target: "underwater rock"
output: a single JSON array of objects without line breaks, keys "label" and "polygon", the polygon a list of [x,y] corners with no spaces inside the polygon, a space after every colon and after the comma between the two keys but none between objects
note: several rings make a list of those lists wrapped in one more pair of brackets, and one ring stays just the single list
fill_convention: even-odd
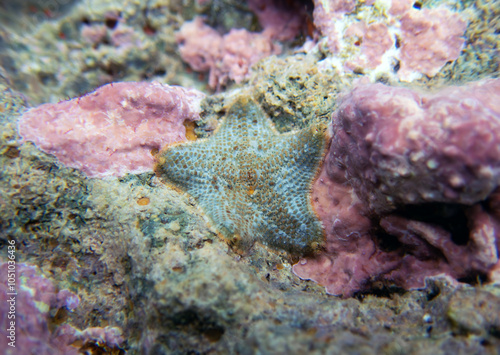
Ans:
[{"label": "underwater rock", "polygon": [[202,17],[198,17],[191,21],[184,24],[176,35],[176,39],[179,45],[179,50],[182,57],[194,70],[202,72],[209,72],[208,85],[213,89],[225,86],[230,79],[238,83],[249,77],[251,66],[263,58],[281,52],[281,48],[278,44],[274,44],[271,35],[266,32],[260,33],[249,32],[244,29],[233,29],[227,34],[223,36],[209,26],[203,23]]},{"label": "underwater rock", "polygon": [[390,87],[380,84],[358,86],[343,98],[333,118],[333,136],[330,158],[336,165],[345,169],[349,182],[356,190],[357,195],[374,211],[378,212],[390,210],[399,205],[432,202],[471,204],[484,200],[500,184],[500,108],[498,104],[500,97],[500,79],[493,79],[458,87],[450,87],[433,94],[421,94],[410,89]]},{"label": "underwater rock", "polygon": [[360,46],[361,55],[359,58],[346,62],[345,66],[354,72],[359,68],[374,69],[382,64],[385,53],[391,49],[394,45],[395,41],[388,28],[384,23],[375,23],[368,25],[365,22],[362,21],[351,24],[344,33],[345,37],[356,39],[355,46]]},{"label": "underwater rock", "polygon": [[321,59],[321,54],[317,52],[299,53],[294,56],[272,56],[264,59],[253,67],[250,83],[255,98],[272,120],[277,130],[282,133],[297,129],[305,128],[318,122],[327,123],[331,120],[331,115],[336,106],[338,93],[349,83],[333,70],[321,70],[317,62]]},{"label": "underwater rock", "polygon": [[[120,353],[120,347],[124,344],[124,340],[121,329],[117,327],[105,326],[107,327],[92,327],[81,330],[75,328],[68,324],[62,324],[55,332],[55,336],[64,339],[69,344],[85,344],[79,349],[81,354],[85,350],[95,347],[101,350],[115,351],[116,353]],[[92,344],[99,344],[98,348]]]},{"label": "underwater rock", "polygon": [[[52,281],[41,275],[37,266],[21,263],[14,264],[9,266],[8,262],[2,262],[0,266],[1,291],[0,295],[1,333],[0,345],[6,355],[35,353],[43,355],[62,354],[79,354],[78,349],[69,344],[73,343],[65,337],[50,330],[51,317],[49,312],[63,308],[71,312],[78,306],[79,297],[68,290],[57,291]],[[9,288],[7,282],[7,269],[11,270],[16,275],[16,279],[13,283],[14,289]],[[11,322],[14,322],[14,330],[10,332]],[[11,343],[16,346],[8,346],[7,343]]]},{"label": "underwater rock", "polygon": [[282,41],[293,40],[301,31],[305,31],[307,13],[306,8],[301,1],[263,0],[248,0],[248,6],[256,15],[265,33],[273,39]]},{"label": "underwater rock", "polygon": [[338,30],[335,25],[342,17],[346,13],[350,13],[355,9],[356,1],[352,0],[345,1],[339,0],[316,0],[314,3],[314,10],[313,14],[314,18],[314,24],[319,30],[323,36],[326,36],[327,40],[327,46],[331,53],[335,53],[339,51],[340,47],[338,40]]},{"label": "underwater rock", "polygon": [[419,9],[412,7],[413,3],[406,0],[396,0],[389,4],[379,1],[367,1],[363,3],[357,3],[353,1],[323,0],[315,0],[314,24],[325,38],[325,43],[334,66],[358,73],[369,74],[373,79],[383,74],[410,82],[426,75],[433,78],[447,63],[451,63],[458,58],[465,43],[464,34],[468,23],[461,14],[453,11],[444,6],[430,9]]},{"label": "underwater rock", "polygon": [[[109,179],[90,179],[18,137],[16,123],[28,102],[55,102],[66,97],[76,97],[110,81],[155,80],[190,87],[206,88],[206,79],[181,62],[174,34],[184,22],[200,14],[207,17],[206,23],[223,34],[236,27],[254,31],[258,25],[245,2],[234,0],[160,1],[118,2],[114,0],[69,1],[49,15],[42,12],[43,7],[56,8],[61,2],[30,1],[0,7],[0,123],[0,250],[5,251],[7,240],[17,240],[19,262],[38,266],[63,301],[48,309],[44,342],[70,342],[79,353],[98,354],[302,354],[472,354],[497,353],[500,346],[498,319],[500,285],[490,281],[500,280],[500,263],[488,269],[500,244],[495,235],[500,217],[500,190],[494,190],[486,199],[470,205],[441,202],[397,205],[384,212],[373,212],[346,178],[346,171],[328,159],[310,196],[329,233],[324,258],[332,267],[322,267],[323,284],[305,281],[293,274],[290,257],[272,252],[258,243],[242,256],[219,237],[194,198],[163,185],[152,172]],[[208,97],[203,103],[202,119],[210,120],[204,133],[209,136],[227,112],[226,103],[237,93],[250,92],[281,134],[329,120],[339,101],[336,94],[348,91],[355,76],[396,84],[399,65],[392,55],[402,40],[394,35],[394,27],[385,21],[386,12],[394,10],[393,16],[443,3],[439,1],[321,1],[339,10],[353,8],[335,19],[340,35],[352,19],[365,24],[346,39],[348,49],[340,63],[326,51],[325,41],[311,39],[296,52],[267,58],[252,67],[252,80],[236,90]],[[498,76],[498,7],[495,0],[447,1],[449,8],[467,18],[466,47],[455,62],[448,64],[433,78],[422,77],[418,84],[429,89],[445,82],[470,81],[489,73]],[[291,4],[289,0],[254,1],[261,12]],[[370,49],[370,59],[346,71],[342,60],[363,59]],[[392,47],[380,57],[378,42],[385,41]],[[323,285],[332,286],[330,293],[354,296],[344,299],[326,294]],[[20,25],[15,32],[5,28],[14,20]],[[293,4],[311,5],[311,1],[291,0]],[[376,69],[368,67],[378,59],[383,61]],[[308,36],[315,31],[308,17]],[[445,276],[436,276],[437,270],[444,270]],[[403,288],[418,284],[419,290]]]},{"label": "underwater rock", "polygon": [[319,178],[313,186],[312,201],[327,232],[326,250],[315,258],[304,259],[294,266],[294,272],[302,278],[314,280],[325,286],[329,293],[348,296],[371,287],[375,281],[383,281],[408,289],[423,287],[427,276],[445,274],[456,280],[480,278],[484,281],[498,282],[500,219],[494,191],[500,183],[500,112],[497,106],[500,80],[494,79],[459,87],[451,87],[434,94],[419,94],[409,89],[388,87],[380,84],[364,85],[357,87],[344,97],[333,117],[333,137],[331,147]]},{"label": "underwater rock", "polygon": [[[64,4],[60,1],[48,1],[42,4],[36,1],[15,5],[26,9],[26,14],[16,10],[15,15],[4,13],[5,7],[0,12],[0,22],[6,25],[0,40],[0,66],[7,68],[5,76],[9,81],[12,88],[23,92],[28,98],[31,105],[58,101],[83,95],[107,83],[125,81],[156,81],[188,87],[204,87],[202,83],[195,83],[194,76],[187,74],[177,53],[177,45],[174,38],[174,33],[183,23],[183,15],[190,14],[199,10],[194,3],[179,5],[175,2],[161,3],[155,4],[153,12],[150,4],[142,1],[124,4],[114,1],[91,0],[87,3],[65,0]],[[11,21],[20,23],[21,29],[8,26]]]},{"label": "underwater rock", "polygon": [[500,298],[498,293],[480,289],[471,289],[464,292],[456,293],[451,297],[446,311],[446,314],[450,321],[454,330],[458,333],[485,337],[489,334],[497,334],[500,329]]},{"label": "underwater rock", "polygon": [[81,170],[91,177],[122,176],[128,173],[141,173],[152,169],[154,161],[151,151],[159,150],[168,144],[186,139],[184,122],[199,119],[200,103],[204,96],[198,90],[147,82],[129,83],[124,82],[106,85],[82,97],[54,104],[45,104],[29,110],[19,119],[18,128],[20,136],[35,143],[37,147],[47,153],[55,155],[63,164]]},{"label": "underwater rock", "polygon": [[464,46],[465,42],[464,34],[468,23],[458,14],[444,8],[431,9],[423,9],[420,11],[412,10],[408,11],[401,19],[401,52],[399,57],[400,63],[400,69],[397,74],[401,81],[412,81],[413,78],[419,77],[423,74],[432,77],[436,75],[447,62],[451,62],[457,59]]}]

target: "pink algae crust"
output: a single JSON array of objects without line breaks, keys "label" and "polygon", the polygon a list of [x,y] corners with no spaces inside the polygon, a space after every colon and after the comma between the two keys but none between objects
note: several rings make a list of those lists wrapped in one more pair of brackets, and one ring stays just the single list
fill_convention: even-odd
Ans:
[{"label": "pink algae crust", "polygon": [[200,103],[205,95],[195,90],[155,83],[139,82],[121,82],[106,85],[82,97],[53,104],[44,104],[25,112],[18,122],[18,130],[21,137],[25,140],[34,142],[39,149],[57,157],[59,161],[67,166],[81,170],[91,177],[122,176],[128,173],[140,173],[152,170],[154,161],[151,151],[160,149],[168,144],[186,140],[184,122],[199,119]]},{"label": "pink algae crust", "polygon": [[251,11],[255,13],[267,36],[282,41],[292,40],[304,30],[305,20],[307,14],[304,7],[300,6],[299,2],[275,0],[248,0],[248,5]]},{"label": "pink algae crust", "polygon": [[[8,262],[0,263],[0,327],[0,346],[6,355],[28,354],[47,355],[60,355],[81,354],[77,347],[70,345],[79,340],[83,344],[90,342],[98,343],[113,348],[118,348],[123,345],[124,340],[120,328],[108,326],[103,328],[99,327],[93,327],[80,330],[68,324],[63,324],[51,330],[55,326],[51,322],[51,315],[56,310],[64,308],[72,312],[79,306],[80,298],[68,289],[58,290],[52,281],[41,274],[37,266],[21,263],[15,264],[16,280],[14,292],[8,288],[7,279]],[[9,329],[11,320],[15,320],[15,347],[8,346],[7,342],[11,342]],[[15,296],[15,319],[8,319],[10,304],[8,300]],[[13,297],[10,293],[16,293]]]},{"label": "pink algae crust", "polygon": [[250,32],[244,29],[233,29],[228,33],[223,35],[204,23],[202,17],[197,17],[185,23],[176,34],[176,40],[179,45],[179,51],[183,60],[194,70],[200,72],[209,72],[208,84],[213,89],[219,89],[232,81],[239,83],[249,77],[252,66],[265,57],[281,53],[281,45],[275,41],[286,41],[293,40],[302,32],[306,32],[306,23],[307,14],[304,8],[297,3],[291,2],[260,0],[248,0],[249,9],[254,12],[263,29],[263,32]]},{"label": "pink algae crust", "polygon": [[[0,327],[0,346],[4,354],[38,354],[42,355],[65,354],[78,354],[77,349],[70,346],[64,337],[54,336],[49,329],[49,310],[64,307],[71,311],[78,306],[79,297],[68,290],[57,291],[52,282],[39,274],[38,268],[31,265],[20,263],[15,264],[16,281],[14,291],[10,290],[7,283],[8,262],[0,263]],[[14,342],[15,347],[7,346],[13,340],[8,338],[11,334],[9,330],[11,321],[15,322]],[[7,302],[13,298],[15,299],[15,319],[9,317],[11,303]]]},{"label": "pink algae crust", "polygon": [[[444,275],[454,280],[482,275],[485,282],[500,282],[500,265],[498,257],[500,246],[500,109],[497,104],[500,99],[500,79],[492,79],[459,87],[450,87],[433,94],[420,94],[409,89],[389,87],[381,84],[359,85],[343,98],[332,122],[333,139],[320,175],[313,187],[312,201],[326,231],[325,251],[315,258],[303,259],[292,268],[300,278],[313,280],[325,286],[328,293],[347,297],[358,291],[369,290],[378,282],[408,289],[424,287],[426,277]],[[421,219],[404,210],[417,206],[431,209],[433,205],[452,206],[463,212],[466,239],[456,243],[456,236],[443,224]],[[392,248],[383,247],[384,237],[397,240]]]},{"label": "pink algae crust", "polygon": [[368,25],[364,22],[360,21],[349,26],[345,33],[345,37],[357,37],[360,44],[361,57],[349,62],[346,62],[346,67],[352,70],[356,69],[357,67],[374,69],[382,63],[382,58],[385,53],[394,46],[394,41],[386,25],[382,23],[375,23]]},{"label": "pink algae crust", "polygon": [[351,185],[355,187],[357,195],[374,211],[381,212],[393,209],[402,204],[413,204],[438,201],[465,204],[473,204],[487,198],[500,182],[500,80],[493,79],[461,87],[450,87],[433,94],[422,94],[406,88],[396,88],[379,84],[358,86],[345,97],[333,118],[334,137],[332,143],[332,159],[345,167]]},{"label": "pink algae crust", "polygon": [[419,72],[431,77],[437,74],[442,67],[449,61],[453,61],[458,58],[465,42],[463,35],[467,27],[467,23],[459,15],[444,8],[436,9],[424,9],[419,11],[415,10],[408,11],[401,19],[401,53],[400,58],[401,66],[398,76],[403,80],[408,79],[412,72]]},{"label": "pink algae crust", "polygon": [[342,16],[346,13],[352,12],[355,8],[356,4],[356,0],[348,0],[344,1],[340,0],[314,0],[314,9],[313,16],[315,25],[323,35],[327,37],[327,44],[330,52],[335,53],[339,51],[338,34],[335,28],[335,22],[342,18]]},{"label": "pink algae crust", "polygon": [[414,0],[396,0],[391,2],[391,6],[389,10],[389,13],[394,16],[401,16],[403,15],[412,9],[412,7],[415,2]]},{"label": "pink algae crust", "polygon": [[250,68],[261,59],[281,52],[281,47],[273,42],[272,31],[260,33],[255,33],[242,29],[233,29],[223,36],[209,26],[203,23],[202,17],[197,17],[192,21],[186,22],[176,34],[176,39],[182,59],[196,71],[209,73],[208,84],[213,89],[218,89],[232,80],[239,84],[250,75]]},{"label": "pink algae crust", "polygon": [[[400,80],[411,81],[423,75],[434,76],[441,70],[446,63],[456,60],[459,56],[465,42],[464,34],[468,24],[459,14],[451,11],[444,7],[418,10],[412,7],[414,1],[402,0],[394,0],[385,18],[380,18],[373,22],[366,22],[349,15],[355,10],[356,3],[352,1],[326,0],[315,0],[314,19],[315,26],[326,39],[327,48],[335,56],[345,57],[347,53],[351,53],[344,64],[345,69],[354,70],[359,68],[372,70],[382,63],[383,56],[387,53],[392,57],[392,63],[398,61],[400,65],[397,75]],[[346,20],[351,22],[343,32],[339,32],[336,26],[340,20]],[[401,40],[396,48],[396,36]],[[346,41],[355,45],[342,44]],[[369,2],[360,6],[370,6]]]}]

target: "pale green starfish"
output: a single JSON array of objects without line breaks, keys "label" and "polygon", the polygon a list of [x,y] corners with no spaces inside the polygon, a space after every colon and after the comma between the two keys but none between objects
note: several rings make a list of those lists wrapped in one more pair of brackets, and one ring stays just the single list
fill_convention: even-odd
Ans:
[{"label": "pale green starfish", "polygon": [[270,247],[299,255],[315,251],[322,245],[324,238],[323,229],[312,208],[310,198],[311,185],[319,169],[327,139],[324,125],[311,127],[294,133],[279,134],[260,107],[251,99],[240,97],[234,102],[220,126],[210,138],[169,146],[158,155],[156,171],[161,178],[193,196],[215,224],[222,236],[241,249],[247,249],[256,241]]}]

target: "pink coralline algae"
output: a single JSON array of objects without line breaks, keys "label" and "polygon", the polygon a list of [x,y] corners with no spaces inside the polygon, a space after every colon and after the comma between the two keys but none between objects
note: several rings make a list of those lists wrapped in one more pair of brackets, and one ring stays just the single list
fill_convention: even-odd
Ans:
[{"label": "pink coralline algae", "polygon": [[344,14],[352,12],[355,9],[357,2],[356,0],[314,0],[314,11],[313,15],[318,25],[325,25],[324,30],[329,29],[336,19],[340,19]]},{"label": "pink coralline algae", "polygon": [[[51,331],[49,327],[50,317],[59,309],[64,308],[71,312],[78,307],[80,300],[78,296],[66,289],[58,291],[52,281],[44,277],[36,266],[19,263],[15,265],[16,280],[15,287],[15,319],[8,318],[11,306],[8,300],[12,292],[8,288],[7,279],[9,264],[0,262],[0,327],[0,345],[6,355],[28,354],[47,355],[60,355],[81,354],[77,347],[70,345],[79,340],[81,344],[92,343],[98,343],[109,348],[120,348],[124,341],[119,328],[109,326],[104,328],[94,327],[81,330],[75,328],[68,324],[64,324]],[[9,329],[11,321],[15,321],[14,343],[16,347],[8,346],[7,343],[12,341]]]},{"label": "pink coralline algae", "polygon": [[223,36],[209,26],[203,23],[202,18],[198,17],[191,21],[185,23],[176,35],[176,39],[179,44],[179,49],[182,59],[186,62],[196,71],[209,73],[208,83],[211,88],[215,89],[225,85],[231,80],[239,83],[250,75],[250,68],[261,59],[273,54],[281,53],[281,47],[274,43],[271,35],[273,32],[254,33],[241,29],[233,29],[227,34]]},{"label": "pink coralline algae", "polygon": [[345,166],[351,185],[355,187],[358,195],[375,212],[390,210],[401,204],[414,204],[434,201],[472,204],[487,198],[500,182],[500,80],[496,79],[461,87],[450,87],[432,95],[419,94],[409,89],[391,87],[380,84],[359,86],[345,97],[333,120],[335,135],[332,144],[332,159]]},{"label": "pink coralline algae", "polygon": [[346,67],[354,70],[357,68],[367,68],[374,69],[382,63],[382,58],[385,53],[394,46],[394,41],[386,25],[382,23],[375,23],[368,26],[364,22],[360,21],[350,26],[345,33],[345,37],[357,37],[360,45],[362,56],[352,61],[346,63]]},{"label": "pink coralline algae", "polygon": [[[53,336],[49,329],[49,310],[64,307],[70,311],[78,306],[79,300],[78,296],[67,290],[57,291],[51,281],[40,275],[37,267],[20,263],[16,264],[16,270],[17,280],[15,290],[15,319],[8,318],[10,305],[8,301],[12,292],[8,289],[7,280],[8,262],[0,263],[0,318],[1,328],[0,347],[4,350],[4,354],[37,354],[41,355],[70,354],[78,354],[77,349],[71,346],[66,342],[64,337]],[[8,338],[13,335],[8,331],[11,321],[15,322],[14,338]],[[15,347],[7,346],[13,339]]]},{"label": "pink coralline algae", "polygon": [[45,104],[29,110],[20,119],[18,125],[19,134],[25,140],[34,142],[39,149],[57,157],[59,161],[70,167],[79,169],[91,177],[120,176],[130,173],[140,173],[152,170],[155,160],[150,152],[163,148],[166,144],[186,140],[184,122],[199,119],[200,103],[205,95],[195,90],[155,83],[139,82],[120,82],[106,85],[82,97],[53,104]]},{"label": "pink coralline algae", "polygon": [[445,275],[455,280],[472,280],[478,277],[487,282],[500,282],[500,266],[498,255],[500,248],[500,108],[500,79],[492,79],[459,87],[451,87],[434,94],[420,94],[409,89],[389,87],[381,84],[360,85],[343,98],[333,118],[333,139],[322,171],[313,188],[312,198],[327,235],[325,251],[316,258],[303,259],[292,269],[301,278],[314,280],[325,286],[328,293],[345,296],[372,288],[379,282],[410,289],[423,287],[427,276]]},{"label": "pink coralline algae", "polygon": [[372,4],[367,3],[357,6],[373,15],[363,18],[355,15],[356,3],[351,1],[325,0],[315,0],[314,19],[315,26],[326,39],[326,44],[333,57],[339,58],[347,70],[361,70],[366,73],[376,69],[391,73],[394,67],[398,67],[397,76],[400,80],[411,81],[425,75],[432,77],[438,73],[446,63],[452,62],[458,58],[465,42],[464,34],[468,24],[459,13],[455,13],[444,7],[418,10],[412,7],[414,1],[402,0],[392,1],[391,7],[381,15],[374,12]]},{"label": "pink coralline algae", "polygon": [[104,25],[99,25],[96,24],[92,25],[86,25],[82,26],[81,30],[80,30],[83,40],[88,43],[94,45],[100,42],[104,41],[107,35],[108,28]]},{"label": "pink coralline algae", "polygon": [[424,9],[420,11],[414,10],[408,11],[401,19],[401,49],[400,60],[401,66],[398,75],[401,79],[410,81],[412,73],[422,73],[431,77],[437,74],[446,63],[457,59],[465,42],[463,35],[466,29],[467,25],[466,21],[460,18],[460,16],[446,9]]},{"label": "pink coralline algae", "polygon": [[255,13],[267,36],[282,41],[293,40],[301,31],[305,31],[304,27],[305,23],[305,19],[307,15],[304,7],[300,6],[299,2],[275,0],[271,1],[267,0],[248,0],[248,5],[251,11]]},{"label": "pink coralline algae", "polygon": [[339,35],[336,29],[335,23],[346,13],[352,12],[355,8],[356,4],[356,0],[341,1],[343,0],[314,0],[314,10],[313,14],[315,26],[318,28],[322,35],[327,36],[327,43],[329,50],[333,53],[340,51],[339,42]]}]

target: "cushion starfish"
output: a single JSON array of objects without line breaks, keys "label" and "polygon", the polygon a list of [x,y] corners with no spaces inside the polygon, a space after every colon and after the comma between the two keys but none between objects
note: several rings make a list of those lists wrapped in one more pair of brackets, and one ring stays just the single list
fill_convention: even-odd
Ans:
[{"label": "cushion starfish", "polygon": [[241,250],[246,250],[257,241],[275,250],[283,250],[295,255],[302,255],[313,252],[322,246],[324,238],[322,226],[311,205],[310,196],[311,185],[318,172],[327,141],[326,125],[312,126],[298,132],[279,134],[270,120],[255,101],[243,96],[236,99],[229,109],[222,123],[210,138],[184,143],[179,143],[169,146],[157,156],[156,172],[165,182],[192,195],[208,215],[224,238]]}]

